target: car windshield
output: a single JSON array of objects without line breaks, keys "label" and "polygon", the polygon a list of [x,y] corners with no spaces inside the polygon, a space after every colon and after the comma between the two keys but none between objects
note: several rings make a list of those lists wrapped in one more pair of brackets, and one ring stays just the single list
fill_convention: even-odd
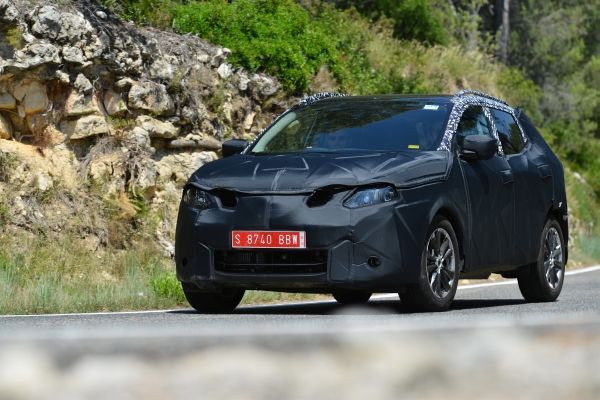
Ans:
[{"label": "car windshield", "polygon": [[417,101],[412,100],[385,100],[320,102],[299,108],[285,115],[267,131],[250,149],[249,154],[262,155],[315,152],[379,152],[402,151],[428,151],[437,150],[442,140],[452,103],[448,102]]}]

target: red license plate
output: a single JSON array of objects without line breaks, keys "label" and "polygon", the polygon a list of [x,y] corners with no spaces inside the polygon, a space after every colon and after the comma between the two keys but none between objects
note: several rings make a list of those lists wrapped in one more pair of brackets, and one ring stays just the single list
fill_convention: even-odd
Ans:
[{"label": "red license plate", "polygon": [[306,237],[305,232],[295,231],[232,231],[232,248],[306,248]]}]

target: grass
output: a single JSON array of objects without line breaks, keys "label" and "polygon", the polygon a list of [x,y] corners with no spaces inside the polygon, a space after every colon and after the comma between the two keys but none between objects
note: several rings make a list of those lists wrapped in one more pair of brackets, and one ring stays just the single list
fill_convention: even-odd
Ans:
[{"label": "grass", "polygon": [[600,236],[582,236],[572,242],[569,251],[569,260],[567,265],[567,269],[575,269],[593,265],[600,265]]},{"label": "grass", "polygon": [[[169,309],[188,306],[175,274],[173,262],[152,239],[143,239],[143,232],[157,229],[156,219],[159,214],[145,210],[143,217],[136,217],[140,233],[122,243],[96,245],[97,238],[74,229],[61,234],[54,233],[46,229],[40,229],[34,233],[22,231],[0,231],[0,314],[7,315],[96,312],[156,309]],[[244,305],[310,300],[324,297],[319,295],[248,291],[242,301]],[[108,220],[114,224],[120,224],[123,232],[127,231],[132,220]],[[108,209],[108,218],[114,217]],[[98,219],[102,215],[94,215]]]},{"label": "grass", "polygon": [[[169,309],[188,306],[175,273],[171,260],[163,255],[153,242],[139,243],[130,250],[120,250],[108,249],[97,255],[90,251],[82,240],[71,236],[51,238],[22,234],[15,237],[2,237],[0,248],[0,315],[100,312],[132,310]],[[248,291],[241,303],[245,305],[310,300],[326,297],[322,295]]]},{"label": "grass", "polygon": [[328,295],[297,293],[266,292],[266,291],[246,291],[241,303],[241,305],[253,305],[275,303],[281,303],[303,301],[313,301],[325,299],[331,299],[332,297]]},{"label": "grass", "polygon": [[160,253],[153,243],[140,243],[134,249],[116,252],[109,250],[99,254],[92,254],[80,239],[66,236],[61,238],[27,237],[21,236],[11,238],[4,237],[0,250],[0,314],[29,314],[115,311],[174,308],[184,304],[184,298],[154,290],[153,282],[156,278],[172,272],[173,268],[168,259]]}]

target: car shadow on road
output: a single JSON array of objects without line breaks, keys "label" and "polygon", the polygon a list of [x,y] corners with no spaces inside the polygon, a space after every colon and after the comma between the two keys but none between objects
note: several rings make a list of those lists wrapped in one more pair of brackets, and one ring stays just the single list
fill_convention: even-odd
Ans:
[{"label": "car shadow on road", "polygon": [[454,300],[449,310],[463,310],[476,309],[498,307],[511,306],[527,304],[527,302],[523,299],[487,299],[483,300],[480,299],[476,300]]},{"label": "car shadow on road", "polygon": [[234,312],[240,314],[299,314],[322,315],[363,315],[396,314],[405,310],[399,301],[393,301],[371,300],[367,304],[357,305],[342,305],[335,302],[299,304],[284,304],[272,306],[250,306],[238,308]]},{"label": "car shadow on road", "polygon": [[[319,303],[308,302],[304,304],[299,303],[270,305],[242,306],[235,309],[231,314],[249,315],[253,314],[266,315],[365,315],[396,314],[406,312],[399,301],[389,301],[373,300],[363,305],[341,305],[334,301],[328,302],[317,302]],[[198,312],[192,309],[171,310],[169,313],[184,314],[197,314]]]},{"label": "car shadow on road", "polygon": [[[411,312],[405,308],[399,300],[371,300],[367,304],[361,305],[342,305],[335,302],[326,302],[299,304],[300,303],[269,305],[245,306],[239,307],[230,314],[249,315],[255,314],[258,315],[379,315],[402,314],[410,314]],[[527,303],[521,299],[487,299],[485,300],[454,300],[449,311],[471,310],[520,305]],[[195,310],[190,309],[169,311],[170,313],[187,314],[198,314]]]}]

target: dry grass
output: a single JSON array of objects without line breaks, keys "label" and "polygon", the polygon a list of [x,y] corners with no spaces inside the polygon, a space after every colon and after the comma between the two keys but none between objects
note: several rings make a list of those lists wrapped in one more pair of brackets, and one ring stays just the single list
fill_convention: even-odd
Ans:
[{"label": "dry grass", "polygon": [[68,236],[45,238],[37,236],[20,235],[15,237],[3,237],[0,249],[0,314],[35,314],[135,310],[169,308],[177,307],[180,303],[171,298],[162,297],[153,292],[150,283],[153,277],[172,270],[169,260],[163,256],[153,243],[139,243],[134,249],[118,252],[110,250],[95,254],[87,249],[83,240]]}]

